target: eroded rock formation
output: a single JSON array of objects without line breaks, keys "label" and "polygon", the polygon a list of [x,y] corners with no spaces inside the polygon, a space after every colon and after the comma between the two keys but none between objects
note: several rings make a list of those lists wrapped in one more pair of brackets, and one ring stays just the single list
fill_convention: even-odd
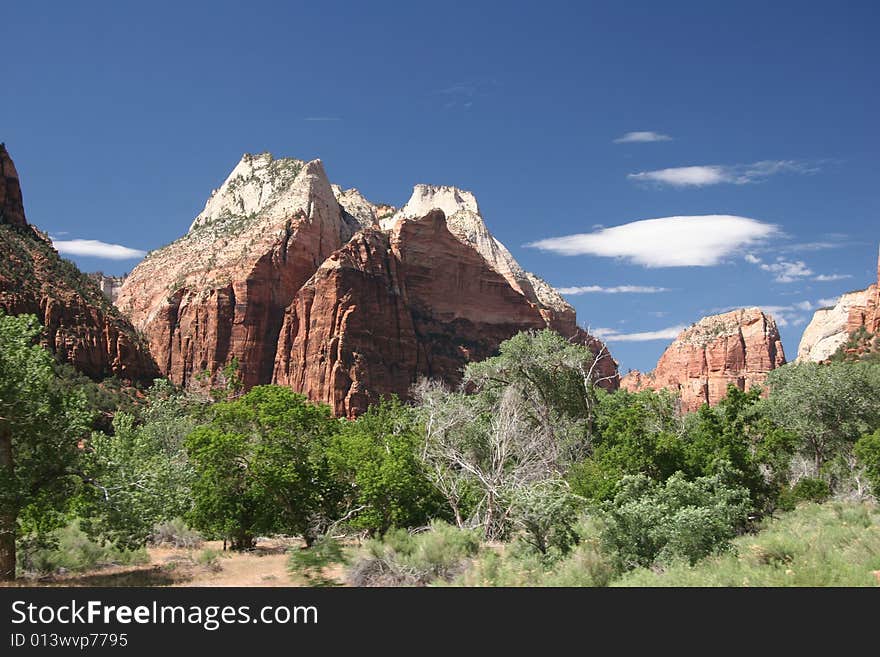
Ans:
[{"label": "eroded rock formation", "polygon": [[74,266],[60,257],[45,234],[27,223],[17,173],[5,146],[0,145],[0,286],[0,308],[12,315],[34,313],[45,326],[43,341],[61,361],[67,362],[94,379],[114,375],[124,379],[148,382],[159,374],[146,345],[139,338],[131,325],[102,293],[93,281]]},{"label": "eroded rock formation", "polygon": [[662,355],[654,371],[646,374],[634,370],[621,379],[621,387],[634,392],[643,389],[669,389],[680,394],[682,411],[694,411],[706,403],[714,405],[726,395],[727,385],[733,384],[743,391],[763,383],[768,372],[785,363],[785,356],[775,321],[758,308],[747,308],[704,318],[681,333]]},{"label": "eroded rock formation", "polygon": [[466,362],[493,355],[501,341],[524,329],[550,327],[602,354],[598,375],[609,389],[618,384],[616,364],[602,344],[578,327],[574,311],[548,284],[521,269],[507,249],[488,232],[472,194],[453,188],[417,186],[412,199],[401,209],[370,203],[356,190],[331,185],[320,163],[278,158],[245,155],[221,187],[215,191],[185,237],[149,255],[126,279],[117,304],[147,336],[161,370],[175,382],[186,384],[202,371],[216,372],[236,357],[246,386],[272,382],[287,385],[333,407],[338,415],[356,415],[382,396],[395,393],[404,398],[417,378],[424,375],[456,383]]},{"label": "eroded rock formation", "polygon": [[851,334],[863,326],[869,334],[877,334],[880,330],[880,256],[878,256],[877,282],[862,290],[848,293],[841,296],[833,307],[821,309],[815,312],[811,321],[805,329],[800,342],[798,352],[798,361],[822,362],[828,360],[848,339]]}]

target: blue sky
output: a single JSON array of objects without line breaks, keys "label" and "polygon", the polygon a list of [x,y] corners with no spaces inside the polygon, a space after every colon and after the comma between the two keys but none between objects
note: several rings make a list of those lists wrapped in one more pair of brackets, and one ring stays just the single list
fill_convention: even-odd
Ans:
[{"label": "blue sky", "polygon": [[[790,359],[814,306],[873,281],[880,236],[878,34],[880,10],[875,2],[542,2],[349,3],[17,2],[4,7],[0,132],[20,170],[29,220],[61,240],[90,239],[146,251],[178,238],[244,152],[270,151],[279,156],[322,158],[333,181],[358,188],[371,200],[403,205],[415,183],[453,184],[474,191],[490,228],[525,266],[570,293],[581,323],[606,336],[622,368],[651,369],[677,328],[718,310],[750,304],[773,308]],[[85,270],[122,273],[138,261],[68,255]]]}]

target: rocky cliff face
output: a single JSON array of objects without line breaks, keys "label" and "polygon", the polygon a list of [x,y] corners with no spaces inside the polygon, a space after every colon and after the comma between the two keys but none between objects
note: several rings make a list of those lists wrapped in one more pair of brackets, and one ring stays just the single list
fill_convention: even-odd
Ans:
[{"label": "rocky cliff face", "polygon": [[87,375],[97,379],[115,374],[124,379],[148,382],[159,374],[146,345],[141,342],[132,326],[104,296],[94,282],[70,263],[61,259],[46,236],[26,221],[17,172],[5,148],[0,144],[0,209],[0,308],[10,314],[34,313],[44,325],[44,342],[61,361],[68,362]]},{"label": "rocky cliff face", "polygon": [[577,327],[574,311],[549,285],[522,270],[506,249],[489,234],[471,194],[454,189],[419,186],[404,210],[370,203],[356,190],[331,186],[319,161],[277,160],[267,155],[245,156],[219,189],[215,191],[185,237],[148,256],[126,279],[117,303],[147,335],[160,368],[176,383],[187,383],[204,370],[215,372],[236,357],[246,386],[276,381],[331,405],[338,415],[356,415],[381,396],[395,393],[405,397],[418,376],[427,375],[455,383],[465,362],[493,354],[501,341],[524,329],[551,327],[603,354],[600,370],[607,388],[618,385],[616,365],[602,344]]},{"label": "rocky cliff face", "polygon": [[633,392],[643,389],[669,389],[680,394],[682,410],[686,412],[696,411],[704,403],[714,405],[726,395],[727,386],[732,383],[743,391],[763,383],[769,371],[785,363],[785,356],[775,321],[758,308],[748,308],[704,318],[681,333],[660,358],[654,371],[646,374],[636,371],[628,373],[621,381],[621,387]]},{"label": "rocky cliff face", "polygon": [[797,361],[822,362],[828,360],[848,339],[850,334],[862,327],[872,334],[880,333],[880,255],[878,257],[877,282],[864,290],[852,292],[842,295],[834,306],[816,311],[811,321],[805,329],[800,342]]},{"label": "rocky cliff face", "polygon": [[19,177],[13,162],[7,151],[5,144],[0,143],[0,225],[4,224],[13,226],[26,227],[27,223],[25,216]]},{"label": "rocky cliff face", "polygon": [[95,272],[86,274],[91,280],[93,280],[105,297],[114,303],[117,301],[125,276],[110,276],[106,275],[102,272]]},{"label": "rocky cliff face", "polygon": [[335,198],[320,161],[276,160],[266,154],[257,156],[245,155],[219,190],[215,191],[185,237],[149,255],[126,277],[116,305],[147,335],[153,355],[163,373],[176,383],[185,384],[203,371],[216,372],[234,358],[238,359],[243,383],[247,386],[270,382],[278,336],[285,308],[322,262],[348,239],[359,225],[344,213]]}]

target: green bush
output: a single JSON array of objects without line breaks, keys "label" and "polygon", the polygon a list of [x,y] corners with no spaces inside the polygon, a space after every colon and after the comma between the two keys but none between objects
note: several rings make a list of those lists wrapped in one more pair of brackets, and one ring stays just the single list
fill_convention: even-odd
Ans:
[{"label": "green bush", "polygon": [[72,572],[80,572],[112,565],[128,565],[146,563],[150,560],[145,550],[122,550],[109,543],[99,542],[90,537],[80,528],[79,521],[75,521],[62,528],[55,530],[38,542],[23,544],[19,560],[21,571],[26,572],[49,574],[67,571]]},{"label": "green bush", "polygon": [[576,587],[606,587],[616,573],[615,565],[604,550],[601,541],[595,533],[588,537],[582,537],[579,542],[565,557],[550,563],[529,545],[518,541],[498,548],[485,548],[462,574],[453,581],[455,585],[484,587],[489,586],[517,587],[521,586]]},{"label": "green bush", "polygon": [[868,479],[871,484],[875,497],[880,498],[880,428],[872,434],[866,435],[860,438],[855,445],[854,449],[854,453],[860,464],[865,470]]},{"label": "green bush", "polygon": [[382,540],[374,539],[367,541],[347,573],[347,581],[354,586],[422,586],[442,581],[448,582],[465,570],[468,563],[478,552],[480,544],[479,534],[475,531],[460,529],[446,523],[434,521],[428,531],[410,535],[402,530],[391,530]]},{"label": "green bush", "polygon": [[813,502],[820,503],[826,501],[831,495],[831,491],[830,487],[826,481],[820,479],[809,477],[803,477],[796,484],[789,489],[784,490],[780,496],[779,501],[779,508],[788,511],[793,510],[800,502]]},{"label": "green bush", "polygon": [[613,500],[604,504],[602,508],[605,524],[602,536],[607,550],[614,555],[621,570],[680,560],[693,562],[710,553],[724,549],[728,543],[746,523],[750,506],[749,491],[730,482],[736,477],[725,468],[718,474],[689,481],[679,472],[662,485],[643,475],[628,476],[623,479]]},{"label": "green bush", "polygon": [[807,503],[777,519],[768,520],[758,534],[741,536],[733,541],[733,549],[721,555],[709,556],[692,565],[678,563],[661,570],[642,568],[626,574],[613,584],[623,586],[752,586],[761,587],[798,586],[878,586],[877,573],[880,569],[880,510],[875,504],[830,502],[822,505]]},{"label": "green bush", "polygon": [[335,586],[337,582],[324,576],[323,570],[333,564],[343,564],[347,562],[347,557],[341,544],[332,537],[325,535],[318,538],[311,547],[295,548],[291,551],[288,563],[288,568],[291,574],[298,575],[304,579],[309,586]]}]

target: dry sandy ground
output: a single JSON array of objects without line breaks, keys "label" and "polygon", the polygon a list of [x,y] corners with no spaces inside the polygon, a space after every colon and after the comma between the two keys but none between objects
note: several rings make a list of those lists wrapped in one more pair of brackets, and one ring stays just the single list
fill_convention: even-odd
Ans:
[{"label": "dry sandy ground", "polygon": [[[222,542],[207,542],[197,549],[162,547],[148,547],[149,563],[131,566],[112,566],[83,573],[45,577],[38,580],[19,579],[18,584],[28,586],[176,586],[199,587],[285,587],[308,586],[308,581],[287,571],[288,550],[301,548],[301,541],[294,539],[260,539],[255,550],[246,553],[222,552]],[[341,566],[325,569],[323,576],[342,584],[343,572]],[[212,554],[216,556],[213,560],[204,558]]]}]

